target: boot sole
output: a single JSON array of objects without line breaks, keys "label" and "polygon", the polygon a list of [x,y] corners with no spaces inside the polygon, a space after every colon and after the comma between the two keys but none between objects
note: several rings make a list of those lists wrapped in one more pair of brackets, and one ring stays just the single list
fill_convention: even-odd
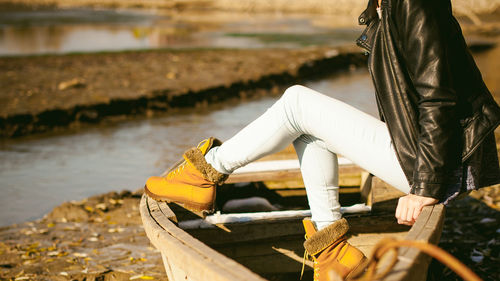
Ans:
[{"label": "boot sole", "polygon": [[204,204],[200,203],[188,202],[182,200],[174,199],[155,194],[150,191],[149,190],[145,184],[144,189],[146,194],[153,199],[157,201],[165,202],[170,203],[174,203],[195,214],[203,218],[204,218],[208,215],[214,213],[214,204]]}]

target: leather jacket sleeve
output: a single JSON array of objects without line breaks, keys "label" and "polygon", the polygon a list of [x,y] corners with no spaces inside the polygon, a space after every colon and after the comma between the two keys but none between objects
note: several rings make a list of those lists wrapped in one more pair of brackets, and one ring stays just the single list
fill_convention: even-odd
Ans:
[{"label": "leather jacket sleeve", "polygon": [[448,1],[434,0],[412,0],[408,1],[393,1],[393,11],[399,11],[392,15],[394,20],[404,63],[418,95],[418,130],[417,150],[413,174],[413,183],[410,193],[423,196],[441,199],[446,191],[446,185],[456,182],[457,172],[460,171],[461,131],[457,109],[457,95],[453,89],[448,60],[454,59],[447,54],[447,36],[450,36],[451,8]]}]

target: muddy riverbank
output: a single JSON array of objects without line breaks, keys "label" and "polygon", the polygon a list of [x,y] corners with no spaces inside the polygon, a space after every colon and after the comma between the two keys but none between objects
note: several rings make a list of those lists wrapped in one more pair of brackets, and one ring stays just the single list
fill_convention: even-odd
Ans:
[{"label": "muddy riverbank", "polygon": [[140,194],[128,192],[103,194],[78,202],[68,202],[57,207],[43,219],[0,229],[0,280],[124,280],[145,279],[166,280],[160,254],[151,245],[143,230],[138,207]]},{"label": "muddy riverbank", "polygon": [[225,100],[239,98],[246,98],[259,94],[261,90],[266,90],[286,84],[291,84],[355,66],[364,66],[366,58],[356,47],[336,48],[319,47],[293,50],[275,49],[243,50],[180,50],[140,51],[115,53],[80,54],[57,56],[53,55],[22,57],[0,57],[0,82],[3,86],[0,96],[0,137],[12,137],[69,128],[77,128],[84,124],[97,123],[106,120],[124,119],[130,116],[149,116],[168,113],[187,107],[204,107]]},{"label": "muddy riverbank", "polygon": [[[12,57],[0,57],[0,83],[2,87],[0,94],[0,138],[9,138],[56,131],[75,130],[88,125],[119,121],[139,117],[151,117],[174,113],[187,109],[205,108],[230,100],[241,100],[270,94],[280,94],[283,87],[326,76],[343,70],[366,66],[366,57],[359,48],[353,45],[341,47],[310,47],[298,49],[205,49],[137,51]],[[480,51],[497,43],[492,39],[471,39],[471,48]]]},{"label": "muddy riverbank", "polygon": [[[77,202],[67,202],[57,207],[41,220],[0,228],[0,280],[163,280],[167,280],[159,252],[154,249],[145,235],[138,209],[141,193],[124,191],[120,193],[114,192],[96,196]],[[484,189],[461,201],[457,201],[449,206],[440,245],[467,265],[485,280],[499,280],[500,272],[498,268],[500,245],[498,238],[500,215],[500,190],[498,186]],[[460,280],[456,275],[438,263],[433,263],[429,271],[430,280]],[[297,281],[301,274],[297,271]]]}]

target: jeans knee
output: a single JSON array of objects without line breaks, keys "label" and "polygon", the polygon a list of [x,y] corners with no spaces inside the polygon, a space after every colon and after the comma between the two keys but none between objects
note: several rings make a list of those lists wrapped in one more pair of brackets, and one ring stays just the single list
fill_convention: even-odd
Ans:
[{"label": "jeans knee", "polygon": [[296,100],[297,96],[302,92],[304,92],[305,87],[301,85],[295,85],[288,87],[283,94],[281,98],[284,99],[291,99]]}]

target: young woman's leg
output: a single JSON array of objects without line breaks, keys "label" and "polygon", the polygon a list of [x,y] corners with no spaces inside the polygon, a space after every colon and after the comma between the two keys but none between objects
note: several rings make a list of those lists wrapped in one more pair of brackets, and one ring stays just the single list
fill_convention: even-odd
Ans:
[{"label": "young woman's leg", "polygon": [[[228,173],[261,157],[281,150],[293,141],[298,151],[302,172],[305,181],[313,218],[320,218],[329,217],[333,222],[340,216],[336,189],[338,184],[335,152],[341,154],[366,170],[404,192],[409,192],[409,187],[407,181],[395,155],[387,128],[383,122],[342,102],[302,86],[293,86],[288,89],[278,101],[261,116],[223,144],[210,150],[205,157],[210,164],[219,172]],[[319,227],[329,224],[322,219],[317,222]],[[313,206],[331,206],[328,208],[315,208]],[[326,193],[330,196],[322,196]]]},{"label": "young woman's leg", "polygon": [[326,145],[323,141],[309,135],[302,135],[294,141],[294,146],[299,159],[303,179],[312,216],[311,220],[315,223],[317,229],[322,229],[341,218],[339,198],[339,189],[338,162],[337,155],[327,149]]}]

